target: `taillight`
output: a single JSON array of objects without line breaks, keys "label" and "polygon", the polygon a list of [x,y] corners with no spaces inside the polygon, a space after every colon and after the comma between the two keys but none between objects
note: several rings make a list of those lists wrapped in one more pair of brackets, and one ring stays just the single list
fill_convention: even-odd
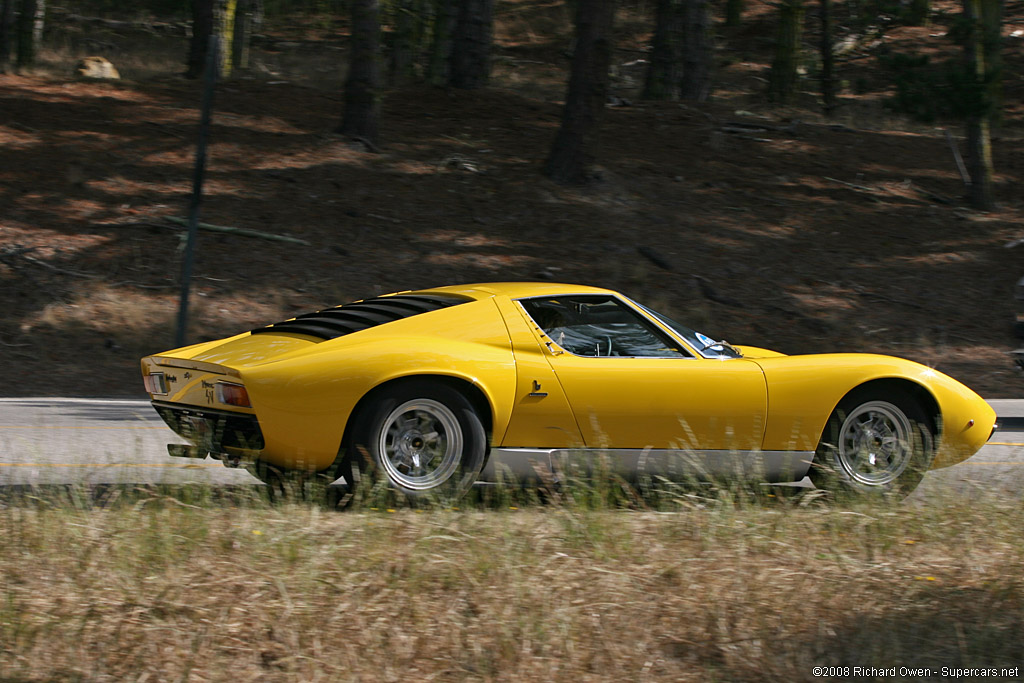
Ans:
[{"label": "taillight", "polygon": [[145,387],[148,393],[155,395],[164,395],[168,393],[165,373],[152,373],[143,377]]},{"label": "taillight", "polygon": [[239,384],[219,382],[215,385],[216,399],[219,403],[241,407],[252,407],[245,387]]}]

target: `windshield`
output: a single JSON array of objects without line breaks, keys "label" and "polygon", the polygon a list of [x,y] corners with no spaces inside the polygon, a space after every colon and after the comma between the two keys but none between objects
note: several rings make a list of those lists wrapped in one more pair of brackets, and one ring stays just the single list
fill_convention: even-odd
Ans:
[{"label": "windshield", "polygon": [[717,341],[704,334],[679,323],[670,318],[634,301],[633,303],[659,321],[677,334],[705,358],[719,359],[738,358],[742,357],[739,351],[724,341]]}]

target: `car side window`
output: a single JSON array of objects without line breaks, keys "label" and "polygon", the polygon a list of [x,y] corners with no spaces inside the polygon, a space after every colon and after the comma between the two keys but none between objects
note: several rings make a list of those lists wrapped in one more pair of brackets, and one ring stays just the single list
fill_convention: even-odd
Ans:
[{"label": "car side window", "polygon": [[561,348],[575,355],[593,357],[619,356],[626,357],[690,357],[689,353],[616,298],[604,295],[588,296],[581,295],[564,297],[539,297],[520,300],[521,305],[548,337]]}]

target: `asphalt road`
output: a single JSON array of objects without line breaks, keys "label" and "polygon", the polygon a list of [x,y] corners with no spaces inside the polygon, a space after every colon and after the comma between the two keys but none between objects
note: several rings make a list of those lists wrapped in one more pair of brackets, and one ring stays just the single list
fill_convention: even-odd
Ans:
[{"label": "asphalt road", "polygon": [[0,399],[0,486],[70,484],[170,484],[203,483],[218,485],[259,484],[258,480],[243,470],[225,468],[219,461],[170,458],[165,447],[169,443],[185,443],[166,426],[146,400],[117,400],[50,398],[28,398],[24,399]]},{"label": "asphalt road", "polygon": [[[170,458],[165,444],[183,441],[164,425],[146,400],[31,398],[25,399],[0,399],[0,487],[81,484],[170,484],[203,483],[220,486],[259,485],[259,481],[243,470],[225,468],[219,461]],[[925,499],[937,495],[993,490],[1019,496],[1024,490],[1024,400],[994,400],[990,402],[1000,417],[1000,428],[987,446],[966,462],[929,473],[911,499]]]}]

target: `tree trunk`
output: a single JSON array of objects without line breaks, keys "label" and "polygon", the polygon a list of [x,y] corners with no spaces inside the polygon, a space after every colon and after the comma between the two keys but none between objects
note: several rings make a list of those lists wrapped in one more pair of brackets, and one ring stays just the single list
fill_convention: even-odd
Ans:
[{"label": "tree trunk", "polygon": [[576,21],[576,45],[572,60],[571,72],[561,125],[544,168],[544,173],[558,183],[581,183],[586,181],[588,168],[592,162],[600,120],[604,110],[608,92],[608,76],[612,47],[612,28],[614,13],[614,0],[579,0]]},{"label": "tree trunk", "polygon": [[431,43],[426,71],[426,80],[433,85],[445,85],[449,79],[449,69],[452,47],[452,38],[458,14],[456,0],[433,0],[434,13]]},{"label": "tree trunk", "polygon": [[836,99],[834,73],[834,61],[832,31],[832,18],[831,14],[832,0],[820,0],[821,38],[820,50],[821,54],[821,90],[823,106],[826,116],[831,116],[836,107]]},{"label": "tree trunk", "polygon": [[704,102],[709,98],[711,93],[714,56],[713,34],[710,15],[708,11],[708,0],[686,0],[685,22],[685,30],[683,71],[680,86],[680,97],[685,100]]},{"label": "tree trunk", "polygon": [[989,112],[992,125],[998,127],[1002,120],[1003,94],[1002,79],[1003,67],[1002,46],[1003,48],[1002,33],[1003,14],[1005,5],[1004,0],[981,0],[981,18],[984,34],[984,45],[985,63],[987,75],[987,91],[990,99]]},{"label": "tree trunk", "polygon": [[6,73],[7,69],[9,65],[13,42],[13,35],[15,15],[15,6],[16,0],[2,0],[2,5],[0,5],[0,73]]},{"label": "tree trunk", "polygon": [[338,132],[352,137],[361,138],[375,146],[378,142],[381,101],[381,88],[379,36],[380,32],[378,0],[351,0],[351,22],[352,30],[349,68],[344,90],[345,110]]},{"label": "tree trunk", "polygon": [[234,67],[239,70],[245,70],[249,69],[250,49],[253,19],[253,0],[238,0],[236,7],[233,38],[231,44],[231,61]]},{"label": "tree trunk", "polygon": [[35,63],[36,53],[36,45],[34,41],[34,19],[36,14],[37,0],[21,0],[17,22],[17,66],[21,68],[30,66]]},{"label": "tree trunk", "polygon": [[35,11],[32,20],[32,41],[35,47],[36,53],[42,45],[46,7],[46,0],[35,0]]},{"label": "tree trunk", "polygon": [[190,48],[187,63],[186,77],[193,79],[199,78],[204,72],[210,39],[214,29],[214,10],[215,0],[192,0],[192,34],[190,42]]},{"label": "tree trunk", "polygon": [[782,0],[779,5],[779,22],[775,56],[770,70],[768,97],[774,102],[783,104],[789,102],[797,92],[798,78],[798,70],[800,63],[800,48],[804,13],[803,0]]},{"label": "tree trunk", "polygon": [[492,42],[493,0],[459,0],[458,15],[453,34],[449,79],[449,86],[465,89],[478,89],[486,86],[490,76],[490,54]]},{"label": "tree trunk", "polygon": [[219,2],[217,8],[219,16],[217,22],[223,48],[220,52],[219,74],[222,79],[230,77],[233,67],[233,52],[236,15],[238,7],[238,0],[225,0]]},{"label": "tree trunk", "polygon": [[416,80],[415,59],[415,54],[419,44],[418,37],[421,32],[419,25],[422,21],[415,0],[395,0],[392,5],[394,11],[390,65],[390,82],[395,85],[405,85]]},{"label": "tree trunk", "polygon": [[683,23],[685,0],[657,0],[654,35],[652,41],[649,66],[647,70],[642,98],[653,100],[677,100],[679,96],[679,85],[682,79],[683,44],[684,40]]},{"label": "tree trunk", "polygon": [[992,184],[994,169],[991,144],[991,121],[995,104],[993,96],[994,73],[987,59],[992,51],[992,43],[998,44],[998,25],[994,39],[989,33],[991,17],[1000,16],[999,12],[984,6],[990,3],[999,5],[999,0],[964,0],[964,17],[970,28],[965,44],[965,56],[969,75],[973,73],[975,95],[966,122],[968,157],[968,169],[971,177],[970,200],[972,207],[981,210],[990,210],[994,208],[994,200]]},{"label": "tree trunk", "polygon": [[725,24],[727,27],[734,28],[739,26],[741,22],[743,12],[745,8],[744,0],[726,0]]},{"label": "tree trunk", "polygon": [[909,25],[923,25],[927,24],[930,11],[930,0],[911,0],[905,15],[905,22]]}]

